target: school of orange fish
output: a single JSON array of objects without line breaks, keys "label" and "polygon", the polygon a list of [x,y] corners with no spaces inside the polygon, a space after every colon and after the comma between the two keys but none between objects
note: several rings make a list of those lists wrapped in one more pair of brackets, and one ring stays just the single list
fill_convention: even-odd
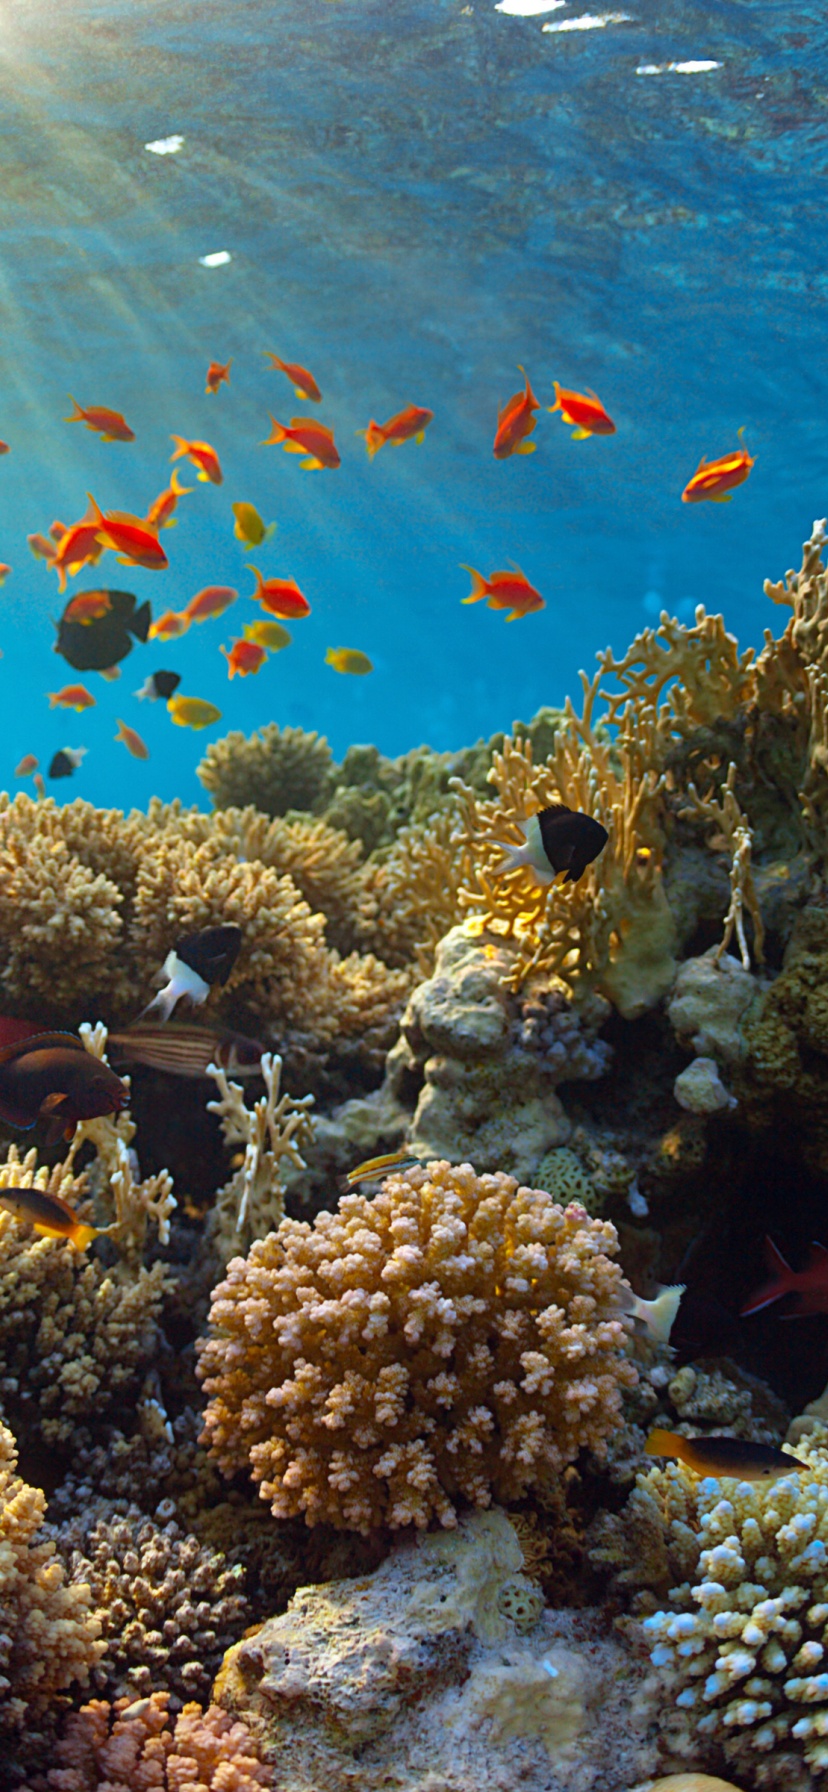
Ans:
[{"label": "school of orange fish", "polygon": [[[195,489],[182,484],[176,467],[144,517],[101,508],[91,493],[84,517],[69,525],[55,519],[47,532],[28,535],[28,547],[56,573],[60,594],[85,567],[96,567],[106,551],[114,552],[119,564],[163,572],[169,563],[159,532],[174,525],[178,501]],[[221,616],[239,599],[236,588],[213,584],[200,590],[181,611],[167,610],[154,621],[120,613],[135,603],[128,594],[104,589],[82,592],[67,603],[60,625],[58,647],[74,633],[75,650],[64,655],[74,667],[98,670],[103,677],[119,677],[118,667],[84,651],[98,628],[100,641],[112,639],[111,628],[130,630],[137,638],[167,642],[183,636],[191,626]],[[311,607],[294,578],[266,577],[251,564],[256,586],[250,596],[262,613],[227,646],[221,645],[230,678],[257,674],[269,656],[289,646],[292,638],[282,622],[309,616]],[[271,431],[262,443],[301,456],[304,470],[336,470],[342,465],[332,429],[312,417],[297,416],[284,425],[270,413]],[[519,569],[496,570],[487,577],[466,565],[473,583],[464,605],[486,600],[490,609],[505,611],[508,622],[544,609],[546,600]],[[497,460],[533,453],[536,415],[542,408],[522,367],[525,385],[499,409],[492,452]],[[727,502],[755,463],[743,445],[713,461],[702,460],[681,495],[682,502]],[[559,413],[576,440],[615,434],[616,426],[595,393],[567,390],[554,381],[555,404],[544,408]],[[178,675],[162,672],[147,680],[138,697],[164,698],[173,723],[199,730],[220,720],[221,712],[212,702],[177,692]],[[410,403],[382,425],[372,418],[362,435],[371,461],[382,447],[423,441],[434,412]],[[130,442],[136,438],[121,412],[102,405],[81,406],[70,394],[72,410],[65,422],[82,423],[106,442]],[[219,485],[224,481],[218,454],[211,443],[174,434],[172,461],[188,460],[198,481]],[[253,503],[233,503],[234,535],[249,552],[261,546],[275,532],[276,524],[266,525]],[[322,393],[310,370],[265,351],[272,368],[286,375],[300,401],[321,403]],[[361,677],[374,670],[368,655],[356,648],[329,648],[324,661],[339,673]],[[82,682],[48,694],[50,706],[83,711],[97,701]],[[149,751],[137,730],[119,720],[116,737],[135,758],[148,759]],[[64,749],[54,756],[48,774],[53,777],[72,775],[85,749]],[[222,384],[229,384],[231,363],[209,362],[205,393],[216,396]],[[38,790],[44,788],[35,754],[27,754],[15,770],[18,777],[34,776]],[[13,569],[0,563],[0,585]],[[0,455],[9,452],[9,444],[0,441]]]}]

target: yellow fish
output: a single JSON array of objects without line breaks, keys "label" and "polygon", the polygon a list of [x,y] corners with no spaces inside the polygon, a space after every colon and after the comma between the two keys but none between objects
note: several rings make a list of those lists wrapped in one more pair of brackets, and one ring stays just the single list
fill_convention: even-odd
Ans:
[{"label": "yellow fish", "polygon": [[274,522],[266,526],[254,504],[244,502],[239,502],[232,505],[235,520],[234,535],[245,544],[246,551],[259,545],[270,538],[275,534],[278,525]]},{"label": "yellow fish", "polygon": [[365,654],[358,650],[343,648],[329,648],[325,657],[325,663],[331,666],[340,673],[363,676],[373,671],[373,664]]},{"label": "yellow fish", "polygon": [[646,1454],[653,1456],[676,1458],[698,1475],[748,1482],[773,1482],[785,1476],[808,1469],[808,1464],[774,1446],[721,1435],[709,1435],[691,1438],[656,1428],[647,1439]]},{"label": "yellow fish", "polygon": [[396,1169],[406,1169],[419,1164],[422,1160],[403,1148],[398,1151],[374,1157],[360,1163],[347,1173],[345,1180],[348,1188],[353,1188],[363,1181],[381,1180],[385,1175]]},{"label": "yellow fish", "polygon": [[221,712],[214,704],[196,697],[188,697],[175,694],[167,702],[168,711],[175,724],[197,730],[204,728],[221,719]]},{"label": "yellow fish", "polygon": [[17,1218],[27,1220],[38,1234],[47,1237],[67,1239],[78,1251],[85,1250],[90,1242],[100,1234],[99,1229],[80,1220],[76,1212],[61,1198],[33,1187],[7,1188],[0,1195],[0,1206],[8,1210]]},{"label": "yellow fish", "polygon": [[272,652],[277,652],[292,643],[292,636],[279,622],[264,619],[255,621],[244,626],[243,631],[244,637]]}]

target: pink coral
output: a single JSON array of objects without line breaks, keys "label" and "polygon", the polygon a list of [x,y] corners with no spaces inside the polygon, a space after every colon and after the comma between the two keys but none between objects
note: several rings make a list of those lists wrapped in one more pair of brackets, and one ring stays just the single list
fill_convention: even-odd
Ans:
[{"label": "pink coral", "polygon": [[272,1770],[260,1761],[255,1741],[244,1724],[213,1704],[204,1713],[198,1703],[186,1704],[172,1727],[168,1714],[169,1693],[159,1692],[137,1702],[93,1700],[70,1715],[54,1751],[59,1765],[33,1777],[20,1792],[250,1792],[273,1785]]}]

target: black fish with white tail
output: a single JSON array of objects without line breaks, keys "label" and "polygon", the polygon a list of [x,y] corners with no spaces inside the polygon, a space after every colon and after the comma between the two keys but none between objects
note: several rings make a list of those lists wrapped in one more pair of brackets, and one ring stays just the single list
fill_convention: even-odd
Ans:
[{"label": "black fish with white tail", "polygon": [[128,1093],[124,1084],[109,1066],[87,1051],[77,1035],[60,1032],[42,1032],[0,1048],[0,1120],[23,1131],[33,1127],[40,1118],[49,1122],[45,1141],[49,1146],[63,1137],[72,1138],[77,1122],[119,1112],[127,1105]]},{"label": "black fish with white tail", "polygon": [[48,769],[48,775],[50,779],[57,779],[71,776],[80,766],[84,756],[88,750],[85,746],[77,748],[66,748],[58,750],[53,756]]},{"label": "black fish with white tail", "polygon": [[153,674],[149,675],[142,687],[133,694],[141,700],[157,701],[159,699],[167,700],[173,695],[181,683],[181,675],[171,671],[161,669]]},{"label": "black fish with white tail", "polygon": [[496,868],[496,876],[525,867],[540,884],[552,884],[560,873],[563,882],[576,882],[608,843],[608,832],[596,819],[581,812],[574,812],[563,805],[552,805],[543,809],[526,821],[517,824],[524,837],[524,845],[518,846],[498,841],[506,857]]},{"label": "black fish with white tail", "polygon": [[223,1028],[202,1026],[172,1020],[163,1025],[150,1021],[136,1023],[125,1031],[108,1035],[108,1050],[118,1058],[172,1075],[188,1078],[205,1078],[210,1063],[220,1067],[230,1077],[244,1079],[261,1075],[261,1057],[268,1049],[262,1042]]},{"label": "black fish with white tail", "polygon": [[155,981],[162,985],[158,994],[139,1017],[142,1021],[154,1013],[162,1023],[169,1020],[179,1000],[186,999],[195,1007],[204,1003],[212,987],[226,983],[238,956],[242,941],[242,931],[236,924],[225,924],[179,938],[165,960],[162,968]]}]

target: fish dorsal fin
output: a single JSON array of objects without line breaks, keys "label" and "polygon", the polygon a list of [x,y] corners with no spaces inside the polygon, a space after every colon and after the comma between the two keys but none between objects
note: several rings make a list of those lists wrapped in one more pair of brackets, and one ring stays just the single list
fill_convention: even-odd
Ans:
[{"label": "fish dorsal fin", "polygon": [[811,1241],[808,1265],[809,1270],[818,1269],[824,1270],[828,1264],[828,1247],[817,1241]]},{"label": "fish dorsal fin", "polygon": [[538,814],[558,816],[570,815],[574,813],[569,807],[561,803],[557,803],[545,806]]},{"label": "fish dorsal fin", "polygon": [[297,416],[291,419],[291,427],[312,427],[316,430],[320,430],[324,433],[331,433],[318,420],[310,417]]},{"label": "fish dorsal fin", "polygon": [[767,1266],[770,1270],[779,1275],[789,1276],[792,1272],[791,1267],[769,1235],[766,1235],[764,1242],[764,1253]]},{"label": "fish dorsal fin", "polygon": [[82,1041],[74,1034],[66,1032],[44,1032],[31,1035],[10,1045],[0,1048],[0,1065],[13,1062],[17,1058],[32,1051],[60,1048],[85,1052]]}]

